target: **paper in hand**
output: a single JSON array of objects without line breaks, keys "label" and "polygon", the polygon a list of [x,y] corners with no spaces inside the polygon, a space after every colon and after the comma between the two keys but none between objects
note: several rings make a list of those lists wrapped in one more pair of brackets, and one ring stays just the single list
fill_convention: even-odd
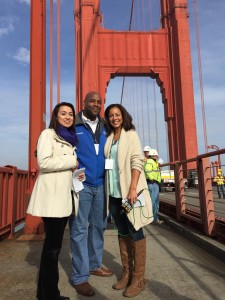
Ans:
[{"label": "paper in hand", "polygon": [[85,172],[85,168],[80,168],[82,169],[79,169],[73,172],[72,177],[73,188],[76,193],[80,191],[84,188],[82,181],[81,182],[78,178],[79,174],[83,173]]},{"label": "paper in hand", "polygon": [[163,164],[164,163],[163,159],[160,158],[158,161],[159,164]]},{"label": "paper in hand", "polygon": [[143,192],[142,194],[141,194],[137,197],[137,201],[134,205],[134,207],[140,207],[141,205],[141,207],[145,206],[145,200]]}]

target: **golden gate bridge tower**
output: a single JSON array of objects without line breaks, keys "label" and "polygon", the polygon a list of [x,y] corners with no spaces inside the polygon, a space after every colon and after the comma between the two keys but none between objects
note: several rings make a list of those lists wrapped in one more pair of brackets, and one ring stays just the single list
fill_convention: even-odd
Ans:
[{"label": "golden gate bridge tower", "polygon": [[[107,87],[112,78],[124,76],[147,76],[156,80],[162,96],[162,101],[164,108],[164,118],[167,125],[169,156],[170,161],[179,161],[197,156],[197,141],[191,58],[187,0],[160,0],[161,14],[161,29],[146,31],[119,31],[111,30],[101,27],[101,21],[100,0],[76,0],[74,13],[76,49],[75,53],[76,71],[76,111],[81,110],[84,96],[89,90],[98,90],[103,99],[106,99]],[[41,131],[45,127],[46,103],[46,0],[41,1],[31,1],[31,35],[30,92],[30,124],[29,147],[29,191],[31,192],[37,174],[37,163],[34,154],[38,137]],[[26,219],[25,234],[42,231],[39,218],[35,218],[28,215]]]}]

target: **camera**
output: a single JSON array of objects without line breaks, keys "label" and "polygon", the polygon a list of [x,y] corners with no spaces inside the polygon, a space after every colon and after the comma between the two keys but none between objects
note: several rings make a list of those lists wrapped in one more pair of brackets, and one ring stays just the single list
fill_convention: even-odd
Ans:
[{"label": "camera", "polygon": [[122,205],[121,205],[123,209],[126,213],[129,213],[133,208],[133,207],[129,202],[127,199],[123,199],[125,200],[122,200]]}]

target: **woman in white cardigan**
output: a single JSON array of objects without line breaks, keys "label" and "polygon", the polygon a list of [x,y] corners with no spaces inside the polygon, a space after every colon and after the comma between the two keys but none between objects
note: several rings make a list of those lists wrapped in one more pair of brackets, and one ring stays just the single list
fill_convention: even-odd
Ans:
[{"label": "woman in white cardigan", "polygon": [[[144,277],[146,256],[146,239],[143,233],[143,228],[139,226],[137,231],[128,218],[126,213],[122,209],[122,199],[128,199],[130,206],[134,205],[137,200],[138,193],[145,190],[145,195],[151,206],[151,200],[147,189],[147,185],[143,169],[143,161],[144,159],[139,138],[132,123],[132,118],[123,106],[119,104],[112,104],[107,107],[105,111],[105,123],[108,136],[105,147],[106,165],[107,172],[106,181],[107,194],[109,197],[109,210],[114,220],[118,230],[118,237],[121,259],[123,270],[121,278],[112,287],[118,290],[126,289],[122,294],[127,297],[133,297],[139,294],[145,287],[146,281]],[[150,223],[152,220],[152,211],[150,211]]]},{"label": "woman in white cardigan", "polygon": [[69,297],[61,296],[58,287],[59,276],[58,267],[58,257],[61,249],[64,232],[67,221],[72,212],[73,207],[77,208],[77,199],[76,195],[72,196],[71,192],[72,188],[72,171],[77,167],[77,159],[75,153],[76,136],[75,129],[75,111],[72,104],[65,102],[60,102],[53,110],[49,128],[42,131],[39,138],[37,146],[37,158],[39,169],[39,174],[34,187],[27,211],[27,213],[36,216],[42,217],[45,230],[45,238],[41,258],[37,294],[38,300],[48,300],[69,299]]}]

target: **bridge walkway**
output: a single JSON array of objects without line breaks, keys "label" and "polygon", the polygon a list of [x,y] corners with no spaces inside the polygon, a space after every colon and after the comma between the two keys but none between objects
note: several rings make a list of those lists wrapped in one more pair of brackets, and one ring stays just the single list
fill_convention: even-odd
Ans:
[{"label": "bridge walkway", "polygon": [[[172,221],[168,217],[160,215],[166,222],[161,225],[149,225],[145,227],[145,232],[147,240],[147,252],[146,277],[149,281],[145,291],[134,299],[148,300],[197,300],[209,300],[213,299],[218,300],[225,300],[225,246],[211,239],[202,236],[190,229],[184,227]],[[42,245],[42,241],[20,241],[21,237],[17,236],[12,240],[5,240],[0,242],[0,300],[30,300],[35,299],[36,285],[36,281]],[[104,300],[117,299],[125,299],[122,295],[122,291],[113,290],[111,287],[120,273],[120,260],[116,229],[110,224],[105,233],[105,247],[103,260],[103,264],[114,271],[116,274],[109,278],[102,278],[94,276],[90,276],[90,283],[95,287],[96,295],[92,299]],[[71,300],[80,299],[85,299],[85,297],[78,295],[69,283],[69,278],[71,270],[71,263],[69,249],[69,230],[66,229],[64,240],[63,248],[60,255],[60,282],[59,284],[62,295],[69,296]]]}]

